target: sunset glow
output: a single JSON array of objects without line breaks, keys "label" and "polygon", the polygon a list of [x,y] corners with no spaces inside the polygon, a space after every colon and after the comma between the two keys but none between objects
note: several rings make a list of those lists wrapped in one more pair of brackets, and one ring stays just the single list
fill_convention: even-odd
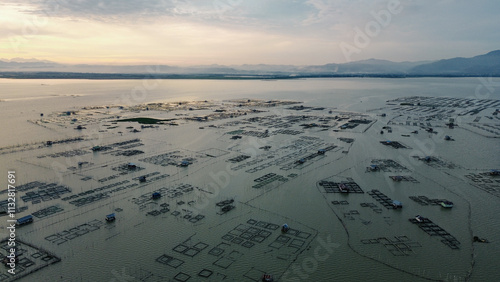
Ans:
[{"label": "sunset glow", "polygon": [[238,64],[292,64],[296,65],[336,63],[373,58],[401,61],[429,60],[459,56],[471,56],[498,48],[499,39],[497,12],[500,5],[497,1],[466,2],[462,1],[372,1],[368,5],[362,1],[245,1],[241,0],[191,1],[26,1],[22,5],[2,0],[0,12],[0,59],[33,58],[71,64],[169,64],[173,65]]}]

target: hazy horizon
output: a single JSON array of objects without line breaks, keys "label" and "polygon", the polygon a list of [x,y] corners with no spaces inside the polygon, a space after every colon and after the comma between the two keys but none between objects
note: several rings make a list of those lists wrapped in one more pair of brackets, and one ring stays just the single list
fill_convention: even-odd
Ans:
[{"label": "hazy horizon", "polygon": [[[294,64],[285,64],[287,63],[279,64],[253,63],[231,64],[221,64],[217,63],[209,64],[199,64],[179,65],[171,64],[170,66],[188,67],[219,66],[224,66],[229,67],[234,66],[255,65],[253,66],[262,65],[274,65],[293,66],[297,67],[310,66],[320,66],[328,64],[332,64],[353,63],[373,60],[382,61],[387,61],[397,63],[407,63],[434,62],[435,60],[430,60],[410,61],[406,60],[400,61],[394,61],[376,58],[367,58],[367,59],[348,61],[350,62],[327,62],[320,64],[300,64],[302,65]],[[126,63],[67,63],[56,61],[43,59],[41,60],[37,58],[31,57],[16,57],[11,59],[1,58],[0,57],[0,61],[8,62],[27,63],[43,62],[50,63],[62,64],[73,65],[84,65],[88,64],[90,66],[94,65],[113,66],[140,66],[149,65],[148,62]],[[436,60],[438,60],[455,58],[454,56],[449,58],[442,58]],[[476,54],[479,55],[485,55],[483,54]]]},{"label": "hazy horizon", "polygon": [[1,0],[0,23],[3,27],[0,33],[0,58],[8,59],[19,58],[47,60],[65,64],[90,64],[123,65],[159,64],[181,66],[210,65],[274,64],[279,65],[322,65],[330,63],[338,64],[372,58],[397,62],[408,61],[428,61],[458,57],[471,57],[498,49],[499,37],[497,13],[500,3],[494,1],[462,2],[449,0],[420,2],[405,0],[372,1],[368,4],[361,1],[324,1],[320,0],[286,1],[255,1],[233,0],[197,1],[165,0],[139,1],[101,1],[95,0],[71,1],[24,1],[20,3]]}]

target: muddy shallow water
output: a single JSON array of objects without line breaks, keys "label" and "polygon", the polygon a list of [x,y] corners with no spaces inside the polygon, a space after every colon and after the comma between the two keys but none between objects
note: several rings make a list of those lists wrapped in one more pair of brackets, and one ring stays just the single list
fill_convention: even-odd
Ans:
[{"label": "muddy shallow water", "polygon": [[[488,175],[489,169],[500,169],[498,132],[500,121],[493,113],[499,106],[498,97],[474,97],[474,90],[481,81],[477,79],[321,79],[278,81],[243,81],[177,80],[145,81],[22,80],[1,80],[0,106],[2,118],[1,163],[1,183],[7,183],[6,171],[15,170],[18,208],[27,207],[15,216],[34,215],[34,222],[17,228],[16,234],[23,250],[18,268],[21,281],[240,281],[256,281],[265,273],[271,273],[279,281],[412,280],[494,281],[496,261],[500,258],[499,238],[500,222],[494,215],[499,211],[500,179]],[[137,122],[113,123],[120,118],[145,117],[170,121],[141,127]],[[173,102],[169,110],[138,110],[129,106],[155,102]],[[424,226],[410,222],[418,213],[434,223]],[[338,193],[338,182],[356,188],[358,193]],[[401,201],[404,208],[395,210],[383,204],[393,200]],[[407,147],[398,149],[380,143],[389,139]],[[437,200],[447,200],[455,203],[452,209],[442,208]],[[491,240],[488,244],[471,243],[475,235]],[[438,97],[432,100],[421,98],[419,107],[409,96]],[[362,121],[352,128],[340,129],[342,125],[354,120]],[[216,203],[233,200],[226,212]],[[116,221],[107,223],[104,216],[115,213]],[[81,138],[47,146],[46,141],[67,140]],[[446,126],[451,117],[458,126],[452,129]],[[285,234],[280,229],[285,222],[292,228]],[[48,254],[61,260],[56,262],[42,259]],[[268,100],[297,101],[302,103],[273,103]],[[366,168],[375,163],[381,168],[372,172]],[[251,104],[245,104],[247,99],[263,99]],[[445,134],[452,136],[455,141],[444,141]],[[154,192],[161,193],[160,199],[151,199]],[[415,199],[427,199],[432,200],[425,205]],[[391,177],[403,176],[403,181],[394,181]],[[2,237],[8,237],[7,229],[1,229]],[[485,108],[474,115],[468,111]],[[432,161],[419,160],[432,155]],[[142,96],[136,89],[147,89]],[[425,132],[431,126],[436,133]],[[2,227],[8,217],[2,215]]]}]

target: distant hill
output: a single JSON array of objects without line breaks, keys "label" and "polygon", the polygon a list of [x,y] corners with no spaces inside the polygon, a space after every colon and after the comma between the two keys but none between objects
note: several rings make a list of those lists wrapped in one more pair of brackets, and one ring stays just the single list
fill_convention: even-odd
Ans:
[{"label": "distant hill", "polygon": [[313,72],[325,73],[332,72],[336,73],[355,74],[362,74],[360,73],[373,74],[377,73],[380,74],[403,74],[407,73],[410,69],[416,66],[427,62],[394,62],[386,60],[368,59],[370,60],[365,60],[352,62],[343,64],[328,64],[320,66],[309,66],[302,69],[307,72]]},{"label": "distant hill", "polygon": [[416,66],[409,70],[409,75],[464,75],[471,76],[469,75],[487,76],[489,75],[496,76],[500,75],[500,50],[496,50],[483,55],[476,56],[471,58],[461,58],[461,57],[436,61],[431,63]]},{"label": "distant hill", "polygon": [[30,59],[16,58],[17,59],[8,60],[0,59],[0,71],[19,71],[34,70],[38,71],[43,70],[54,70],[55,68],[63,66],[63,65],[48,61],[43,61],[34,59]]},{"label": "distant hill", "polygon": [[165,65],[92,65],[82,64],[74,65],[64,64],[43,60],[17,58],[10,60],[0,60],[0,77],[19,77],[72,78],[89,75],[93,78],[101,76],[122,78],[129,77],[160,76],[165,77],[174,77],[194,75],[198,77],[251,76],[258,78],[268,76],[285,77],[364,76],[388,77],[427,76],[500,76],[500,50],[469,58],[455,58],[436,61],[404,62],[394,62],[386,60],[371,59],[340,64],[310,65],[301,66],[287,65],[246,64],[242,65],[205,65],[184,67]]}]

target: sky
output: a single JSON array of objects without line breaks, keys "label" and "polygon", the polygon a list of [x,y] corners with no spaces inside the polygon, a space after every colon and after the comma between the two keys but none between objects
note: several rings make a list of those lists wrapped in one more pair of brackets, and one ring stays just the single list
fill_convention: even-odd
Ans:
[{"label": "sky", "polygon": [[0,58],[7,59],[17,58],[46,60],[70,64],[108,64],[112,65],[161,64],[184,66],[217,64],[224,65],[256,64],[321,65],[331,63],[342,63],[373,58],[397,61],[419,61],[474,56],[500,49],[500,1],[496,0],[313,0],[83,0],[30,0],[24,1],[0,0]]}]

